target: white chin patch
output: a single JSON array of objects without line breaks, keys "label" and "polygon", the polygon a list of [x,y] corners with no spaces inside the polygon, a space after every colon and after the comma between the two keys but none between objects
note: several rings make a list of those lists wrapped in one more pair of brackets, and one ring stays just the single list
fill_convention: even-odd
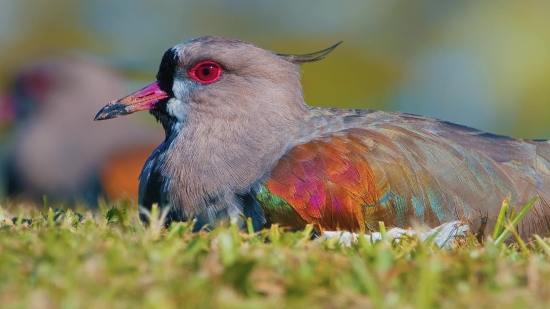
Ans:
[{"label": "white chin patch", "polygon": [[167,103],[166,108],[167,112],[171,115],[178,119],[181,123],[184,121],[186,117],[185,104],[178,99],[176,98],[171,98]]},{"label": "white chin patch", "polygon": [[174,76],[174,80],[172,90],[174,97],[170,99],[167,103],[167,112],[174,117],[180,122],[185,122],[187,116],[187,112],[188,104],[181,99],[183,98],[187,98],[190,92],[193,87],[192,83],[184,79],[177,74]]}]

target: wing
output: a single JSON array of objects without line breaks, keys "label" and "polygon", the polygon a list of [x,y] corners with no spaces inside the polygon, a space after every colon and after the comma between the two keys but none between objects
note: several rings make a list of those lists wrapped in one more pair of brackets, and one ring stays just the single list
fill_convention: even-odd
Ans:
[{"label": "wing", "polygon": [[504,199],[510,198],[512,205],[523,205],[536,194],[540,196],[538,202],[519,228],[521,235],[530,235],[535,232],[545,234],[550,226],[550,201],[546,188],[550,187],[550,154],[548,142],[518,140],[486,133],[458,125],[410,115],[392,114],[394,121],[380,121],[326,133],[288,151],[277,163],[258,198],[264,209],[274,222],[296,227],[308,223],[313,223],[326,230],[377,231],[378,221],[382,221],[388,226],[407,228],[416,221],[432,227],[454,220],[467,220],[470,224],[472,231],[476,232],[482,218],[487,217],[489,222],[486,232],[490,231]]}]

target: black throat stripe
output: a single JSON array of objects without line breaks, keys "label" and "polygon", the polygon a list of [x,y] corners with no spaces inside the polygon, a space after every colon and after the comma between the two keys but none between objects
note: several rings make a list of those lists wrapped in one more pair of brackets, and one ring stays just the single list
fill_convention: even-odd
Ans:
[{"label": "black throat stripe", "polygon": [[173,48],[169,48],[164,54],[160,64],[158,72],[156,77],[159,84],[160,89],[167,93],[171,97],[175,96],[172,89],[176,70],[178,63],[178,55]]}]

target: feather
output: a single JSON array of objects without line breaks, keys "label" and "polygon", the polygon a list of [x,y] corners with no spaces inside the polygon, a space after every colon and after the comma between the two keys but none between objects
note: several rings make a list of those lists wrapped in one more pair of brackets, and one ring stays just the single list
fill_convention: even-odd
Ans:
[{"label": "feather", "polygon": [[312,62],[324,59],[327,55],[344,41],[340,41],[332,46],[323,50],[316,52],[305,54],[275,54],[278,56],[288,61],[296,64],[300,64],[310,62]]}]

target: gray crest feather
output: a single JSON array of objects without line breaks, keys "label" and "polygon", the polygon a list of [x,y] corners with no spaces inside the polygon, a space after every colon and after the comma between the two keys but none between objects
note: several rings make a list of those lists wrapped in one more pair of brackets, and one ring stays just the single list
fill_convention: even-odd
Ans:
[{"label": "gray crest feather", "polygon": [[277,54],[277,55],[290,62],[297,64],[299,64],[321,60],[323,59],[338,46],[344,41],[340,41],[332,46],[323,50],[311,53],[305,54]]}]

